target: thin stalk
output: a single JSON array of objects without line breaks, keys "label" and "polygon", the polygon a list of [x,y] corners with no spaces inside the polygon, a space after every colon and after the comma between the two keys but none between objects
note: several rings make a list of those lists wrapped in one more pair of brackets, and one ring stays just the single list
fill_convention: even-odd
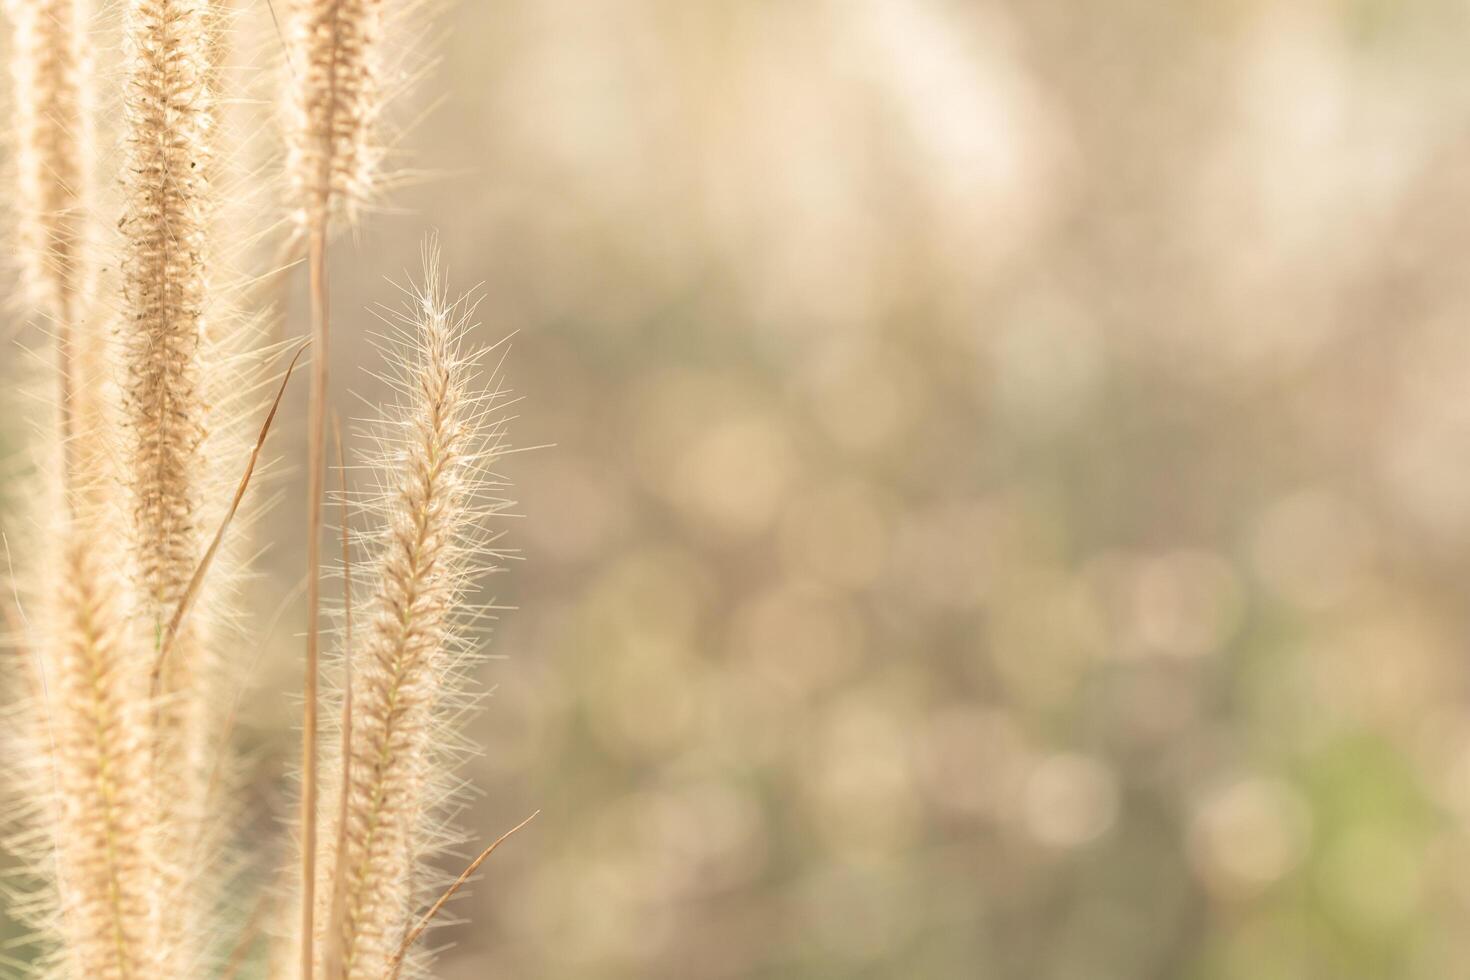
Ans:
[{"label": "thin stalk", "polygon": [[428,928],[444,907],[500,845],[535,819],[542,812],[538,809],[517,825],[504,833],[487,847],[470,863],[405,936],[390,963],[390,972],[387,980],[398,980],[406,957],[414,944]]},{"label": "thin stalk", "polygon": [[[333,421],[341,497],[341,539],[343,570],[344,628],[343,646],[344,654],[343,700],[340,724],[342,747],[352,745],[353,706],[352,702],[353,596],[352,591],[350,521],[346,480],[346,470],[340,424],[334,413]],[[327,979],[338,977],[342,971],[343,924],[345,917],[345,863],[334,859],[323,964],[324,974]],[[350,752],[342,751],[336,834],[332,855],[342,855],[346,847],[352,772]]]},{"label": "thin stalk", "polygon": [[320,634],[320,546],[323,494],[329,318],[326,248],[327,209],[315,210],[310,231],[309,264],[312,334],[315,349],[309,401],[308,556],[308,608],[303,745],[302,840],[301,975],[304,980],[311,980],[313,969],[315,890],[317,848],[319,648]]}]

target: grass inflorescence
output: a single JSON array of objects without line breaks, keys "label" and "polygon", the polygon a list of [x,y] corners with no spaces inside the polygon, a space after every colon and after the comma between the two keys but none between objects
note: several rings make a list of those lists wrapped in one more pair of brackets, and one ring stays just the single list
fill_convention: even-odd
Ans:
[{"label": "grass inflorescence", "polygon": [[[4,0],[12,32],[14,237],[25,310],[47,338],[36,369],[50,414],[34,422],[32,516],[7,525],[9,668],[10,841],[27,877],[9,891],[11,915],[29,926],[34,954],[13,960],[21,974],[92,980],[180,980],[238,975],[272,906],[295,904],[299,922],[275,938],[267,976],[363,980],[425,973],[431,958],[415,942],[467,872],[441,897],[426,861],[455,836],[443,824],[480,622],[489,614],[470,600],[477,578],[501,566],[489,520],[506,505],[492,465],[504,452],[510,399],[500,377],[500,345],[477,346],[470,329],[473,304],[449,298],[436,248],[426,247],[423,276],[377,338],[396,397],[346,451],[376,474],[371,492],[342,487],[353,516],[343,520],[344,630],[321,629],[329,324],[326,255],[335,225],[356,222],[379,183],[388,1],[298,0],[283,5],[278,177],[246,158],[237,115],[256,102],[235,59],[241,11],[229,0],[127,0],[101,17],[88,0]],[[309,349],[306,628],[301,786],[295,870],[258,901],[239,903],[232,886],[273,876],[234,846],[232,667],[253,637],[269,636],[237,598],[259,466],[297,360]],[[311,315],[300,343],[264,346],[262,325],[272,314],[251,286],[271,279],[292,241],[304,241]],[[247,199],[276,198],[281,219],[243,228]],[[323,694],[321,660],[338,665],[341,682]],[[94,63],[97,50],[118,54],[105,78]]]}]

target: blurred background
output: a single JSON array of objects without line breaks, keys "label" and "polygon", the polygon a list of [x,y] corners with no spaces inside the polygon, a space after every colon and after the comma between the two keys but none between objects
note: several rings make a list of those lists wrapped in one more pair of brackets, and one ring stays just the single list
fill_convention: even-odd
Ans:
[{"label": "blurred background", "polygon": [[[485,842],[540,807],[541,817],[495,855],[443,941],[445,977],[1031,980],[1436,980],[1463,975],[1470,950],[1470,711],[1466,693],[1470,529],[1470,8],[1457,0],[1009,0],[502,0],[449,7],[435,64],[402,105],[401,167],[434,176],[398,191],[336,260],[337,310],[392,301],[426,229],[438,230],[454,283],[482,286],[485,341],[518,331],[506,371],[525,399],[514,439],[537,449],[506,462],[520,502],[506,541],[525,555],[493,588],[507,604],[483,677],[494,693],[471,731],[482,752],[464,771],[479,794],[462,821]],[[371,352],[342,340],[335,376],[372,399]],[[279,686],[262,682],[263,705],[300,682],[287,656]],[[299,556],[278,548],[276,587],[298,574]]]},{"label": "blurred background", "polygon": [[[484,342],[516,333],[505,371],[524,400],[512,435],[531,451],[506,460],[519,503],[504,540],[524,557],[489,585],[508,612],[489,641],[486,709],[473,720],[466,831],[483,845],[539,807],[542,815],[495,854],[439,941],[444,977],[576,980],[900,978],[919,980],[1437,980],[1468,975],[1470,905],[1470,396],[1470,7],[1459,0],[466,0],[440,14],[435,63],[398,108],[400,189],[334,254],[335,378],[344,413],[377,400],[368,304],[395,303],[427,230],[438,231],[453,284],[480,287]],[[243,728],[265,814],[295,751],[298,602],[268,640]],[[300,575],[299,514],[282,507],[257,598],[273,609]],[[306,323],[299,273],[287,309],[292,332]],[[302,432],[283,430],[275,447],[299,460]]]}]

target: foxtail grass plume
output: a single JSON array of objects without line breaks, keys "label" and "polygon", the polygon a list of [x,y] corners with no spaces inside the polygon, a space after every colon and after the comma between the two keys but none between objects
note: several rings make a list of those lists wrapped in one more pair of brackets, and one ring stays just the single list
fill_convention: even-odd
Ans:
[{"label": "foxtail grass plume", "polygon": [[34,929],[47,952],[42,961],[59,976],[121,979],[157,975],[162,968],[157,880],[160,863],[151,791],[153,750],[146,667],[138,658],[132,611],[135,607],[125,536],[117,532],[127,521],[108,434],[114,431],[104,330],[85,323],[76,336],[77,406],[77,437],[69,452],[73,466],[49,468],[46,512],[35,521],[45,545],[32,549],[22,586],[31,594],[31,622],[23,643],[28,695],[5,716],[14,720],[11,774],[21,801],[12,848],[36,884],[27,902],[11,911]]},{"label": "foxtail grass plume", "polygon": [[350,665],[351,731],[343,754],[349,769],[345,801],[325,812],[340,813],[346,824],[325,837],[342,840],[342,852],[327,855],[320,870],[318,920],[330,923],[318,945],[340,948],[340,962],[326,980],[379,980],[395,970],[395,957],[424,898],[425,870],[421,861],[448,837],[436,812],[444,794],[456,734],[446,726],[465,697],[461,677],[473,638],[473,616],[465,610],[465,594],[474,574],[495,567],[500,556],[491,550],[484,519],[507,505],[493,495],[498,486],[488,468],[504,451],[507,395],[494,371],[486,384],[478,367],[487,349],[473,349],[465,339],[472,307],[447,301],[435,251],[426,250],[424,283],[412,294],[410,308],[392,320],[387,348],[399,400],[377,432],[379,493],[370,509],[381,525],[364,576],[367,586],[361,627],[345,655]]},{"label": "foxtail grass plume", "polygon": [[[37,773],[36,788],[49,803],[40,811],[54,835],[55,932],[64,976],[125,980],[166,974],[156,903],[160,841],[151,822],[150,771],[152,761],[146,676],[128,642],[127,591],[116,547],[88,532],[94,522],[57,516],[68,525],[57,529],[61,563],[55,570],[51,604],[41,610],[49,629],[39,648],[40,692],[31,726],[40,756],[49,762],[49,772]],[[43,857],[30,863],[44,869]]]},{"label": "foxtail grass plume", "polygon": [[12,26],[11,72],[14,89],[14,164],[16,169],[17,249],[30,306],[51,320],[57,339],[58,406],[67,471],[75,469],[74,449],[73,390],[78,386],[73,365],[77,320],[90,309],[93,273],[88,233],[93,145],[92,60],[88,38],[90,8],[86,0],[8,0],[6,7]]},{"label": "foxtail grass plume", "polygon": [[383,0],[295,0],[291,16],[290,53],[292,68],[299,76],[293,83],[289,121],[287,170],[292,182],[298,218],[303,225],[325,221],[333,210],[352,216],[370,194],[381,154],[374,138],[382,103]]},{"label": "foxtail grass plume", "polygon": [[204,177],[209,168],[213,108],[208,76],[207,4],[193,0],[135,0],[128,7],[125,159],[124,270],[125,332],[128,348],[127,406],[134,437],[133,476],[138,510],[139,556],[144,586],[157,618],[165,618],[188,579],[197,558],[199,494],[194,477],[206,425],[199,357],[209,281],[206,266],[211,197]]},{"label": "foxtail grass plume", "polygon": [[[155,647],[201,558],[208,529],[203,523],[210,460],[204,449],[210,426],[208,366],[202,357],[210,299],[209,236],[214,199],[209,183],[216,121],[211,60],[215,19],[206,0],[129,0],[124,21],[124,192],[122,285],[126,370],[124,390],[142,628]],[[188,974],[199,955],[189,947],[200,939],[197,918],[208,902],[198,893],[197,842],[209,821],[205,810],[210,771],[214,671],[206,618],[195,616],[174,639],[156,691],[154,750],[155,830],[163,840],[158,901],[169,903],[184,922],[164,936],[167,975]]]},{"label": "foxtail grass plume", "polygon": [[31,828],[15,849],[42,885],[30,903],[16,911],[52,941],[51,963],[64,975],[109,978],[141,977],[156,969],[159,944],[153,907],[157,841],[148,820],[151,755],[145,677],[129,647],[129,587],[120,535],[100,531],[117,527],[119,499],[110,454],[106,336],[97,320],[90,240],[93,124],[89,5],[82,0],[11,0],[5,5],[12,24],[11,72],[14,85],[17,246],[29,305],[49,320],[57,340],[57,410],[63,462],[46,495],[56,503],[41,519],[49,544],[31,571],[39,588],[35,626],[26,640],[30,696],[12,716],[21,720],[20,738],[28,764],[16,766]]},{"label": "foxtail grass plume", "polygon": [[14,87],[14,164],[16,168],[17,248],[31,305],[67,326],[90,291],[92,271],[85,226],[89,216],[93,146],[91,55],[88,34],[90,4],[85,0],[7,0],[5,7],[12,24],[11,74]]},{"label": "foxtail grass plume", "polygon": [[[183,980],[231,973],[248,958],[249,941],[228,952],[220,938],[221,864],[230,864],[228,718],[221,710],[236,518],[282,398],[284,380],[251,448],[260,336],[223,272],[253,241],[221,206],[221,183],[259,184],[259,174],[230,155],[240,145],[222,119],[221,69],[230,61],[237,0],[119,0],[118,41],[121,110],[116,161],[121,214],[97,214],[89,0],[2,0],[14,26],[17,240],[27,303],[56,336],[56,418],[36,452],[45,486],[15,596],[4,610],[24,656],[12,737],[20,829],[7,839],[36,887],[16,889],[11,909],[44,948],[35,973],[79,980]],[[434,904],[427,858],[455,837],[443,823],[474,627],[484,613],[467,599],[475,573],[499,567],[485,519],[505,506],[489,467],[502,453],[508,396],[465,338],[471,306],[447,301],[434,248],[426,249],[425,278],[384,343],[399,398],[374,434],[379,490],[362,509],[372,517],[355,622],[343,636],[343,691],[328,832],[319,841],[316,768],[318,615],[328,322],[326,247],[332,223],[352,219],[369,199],[381,157],[374,131],[382,100],[383,0],[294,0],[285,34],[295,75],[285,170],[292,188],[292,223],[309,241],[313,361],[309,424],[309,556],[299,932],[270,975],[384,980],[427,968],[415,940],[490,849]],[[92,255],[112,226],[118,230],[116,263]]]}]

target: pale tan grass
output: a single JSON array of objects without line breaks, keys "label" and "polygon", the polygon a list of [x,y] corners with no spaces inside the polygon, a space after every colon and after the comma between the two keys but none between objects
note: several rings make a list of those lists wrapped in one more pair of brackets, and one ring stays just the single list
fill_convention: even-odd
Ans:
[{"label": "pale tan grass", "polygon": [[146,688],[127,647],[124,584],[117,572],[119,559],[77,526],[61,533],[63,552],[55,586],[56,608],[49,612],[54,632],[43,669],[46,688],[42,737],[50,747],[55,800],[58,913],[67,966],[73,976],[128,980],[159,975],[161,950],[154,907],[157,843],[149,828],[151,745],[148,737]]},{"label": "pale tan grass", "polygon": [[80,0],[11,0],[6,7],[14,29],[10,68],[15,88],[17,247],[30,306],[49,319],[57,342],[56,386],[61,465],[51,484],[47,556],[31,572],[44,580],[31,659],[31,695],[25,717],[36,765],[19,769],[30,776],[34,820],[51,847],[23,855],[44,885],[29,918],[57,941],[56,967],[78,977],[128,978],[148,975],[158,962],[152,887],[157,864],[156,841],[148,826],[150,749],[146,692],[129,648],[130,589],[119,535],[107,533],[121,517],[111,450],[115,421],[108,409],[110,353],[96,303],[94,263],[90,249],[93,112],[90,6]]},{"label": "pale tan grass", "polygon": [[30,727],[43,765],[32,789],[48,802],[38,812],[54,831],[54,854],[33,859],[32,865],[50,876],[56,916],[48,928],[59,942],[59,966],[71,977],[142,978],[162,968],[155,901],[160,856],[150,817],[152,749],[146,679],[132,650],[131,610],[134,600],[122,537],[111,532],[123,516],[105,441],[95,435],[113,427],[106,403],[108,350],[104,331],[93,325],[77,333],[77,390],[90,395],[77,401],[78,432],[90,435],[76,442],[69,488],[56,476],[57,494],[71,499],[70,506],[54,508],[48,535],[58,563],[45,572],[50,583],[39,606],[41,634],[36,644],[38,688]]},{"label": "pale tan grass", "polygon": [[90,5],[83,0],[8,0],[5,7],[12,24],[11,72],[14,89],[14,163],[16,170],[17,252],[30,305],[51,319],[57,336],[59,407],[66,469],[73,469],[72,389],[77,386],[72,363],[77,318],[90,307],[94,274],[87,227],[91,202],[91,163],[94,145],[93,122],[92,59],[88,37]]},{"label": "pale tan grass", "polygon": [[288,57],[297,76],[291,90],[292,119],[288,131],[287,173],[293,185],[298,220],[307,233],[311,308],[311,335],[315,347],[309,404],[307,534],[308,588],[302,760],[301,839],[301,976],[311,980],[314,968],[318,802],[318,687],[320,679],[320,559],[330,325],[327,246],[331,216],[335,208],[351,214],[371,187],[373,127],[381,106],[378,72],[382,24],[382,0],[296,0],[291,12]]},{"label": "pale tan grass", "polygon": [[[211,71],[211,5],[205,0],[128,0],[124,24],[124,189],[122,291],[127,357],[125,396],[134,515],[134,547],[140,582],[142,625],[156,650],[171,615],[183,599],[206,544],[205,510],[211,471],[206,446],[211,424],[204,346],[211,299],[211,230],[215,198],[207,179],[214,169],[215,96]],[[166,975],[184,975],[197,967],[208,900],[199,893],[198,841],[206,831],[216,675],[208,619],[195,616],[174,636],[154,707],[153,829],[160,836],[160,879],[155,899],[170,906],[174,920],[158,941]]]},{"label": "pale tan grass", "polygon": [[[90,177],[94,147],[87,0],[3,0],[13,17],[12,77],[16,80],[18,239],[28,302],[56,336],[57,425],[41,446],[52,480],[23,606],[14,607],[27,666],[22,761],[29,823],[15,838],[41,888],[12,909],[54,944],[44,975],[82,980],[188,980],[239,970],[252,939],[218,935],[219,865],[228,863],[228,746],[234,715],[222,693],[222,652],[228,645],[242,508],[280,402],[281,386],[252,444],[246,439],[261,378],[254,370],[262,319],[243,310],[253,278],[232,268],[270,236],[245,218],[260,174],[242,163],[224,110],[233,61],[236,0],[121,0],[119,57],[121,218],[100,220]],[[375,131],[384,98],[384,0],[294,0],[285,35],[295,73],[286,156],[292,218],[309,265],[313,359],[309,411],[307,638],[301,814],[299,972],[274,960],[271,976],[360,980],[421,971],[430,959],[414,942],[494,844],[426,911],[435,877],[426,859],[456,838],[441,819],[458,739],[449,723],[465,707],[464,672],[479,611],[465,600],[473,575],[499,566],[483,520],[501,508],[487,466],[501,455],[506,398],[494,371],[482,387],[476,352],[465,342],[468,308],[447,302],[433,249],[426,254],[426,279],[387,341],[389,373],[401,396],[377,431],[380,491],[365,510],[375,521],[361,604],[354,604],[350,521],[343,519],[344,614],[342,687],[332,782],[318,781],[321,544],[330,318],[326,247],[335,223],[349,224],[370,200],[383,157]],[[115,272],[92,257],[102,227],[120,233]],[[318,836],[318,811],[330,814],[331,833]]]},{"label": "pale tan grass", "polygon": [[63,322],[69,322],[89,294],[94,273],[85,228],[89,215],[93,145],[91,56],[87,33],[90,5],[84,0],[7,0],[5,7],[12,24],[11,72],[14,88],[14,115],[18,254],[31,304]]},{"label": "pale tan grass", "polygon": [[487,468],[502,452],[504,390],[477,381],[477,353],[464,344],[467,308],[447,302],[433,252],[426,259],[426,280],[396,327],[389,354],[401,400],[379,432],[381,493],[373,509],[382,524],[367,572],[366,626],[349,650],[352,720],[338,764],[350,766],[339,849],[324,853],[321,882],[332,882],[344,864],[341,936],[326,938],[325,949],[341,948],[340,969],[326,980],[379,980],[398,968],[396,956],[418,907],[426,869],[421,862],[447,837],[436,816],[447,772],[446,748],[454,739],[442,722],[463,695],[459,679],[466,651],[464,591],[471,575],[496,559],[486,545],[483,519],[501,505],[490,498]]},{"label": "pale tan grass", "polygon": [[288,145],[287,171],[293,186],[297,219],[303,227],[322,226],[334,210],[350,217],[370,198],[381,155],[376,140],[376,128],[383,104],[383,0],[296,0],[289,25],[293,72],[300,74],[293,84]]}]

